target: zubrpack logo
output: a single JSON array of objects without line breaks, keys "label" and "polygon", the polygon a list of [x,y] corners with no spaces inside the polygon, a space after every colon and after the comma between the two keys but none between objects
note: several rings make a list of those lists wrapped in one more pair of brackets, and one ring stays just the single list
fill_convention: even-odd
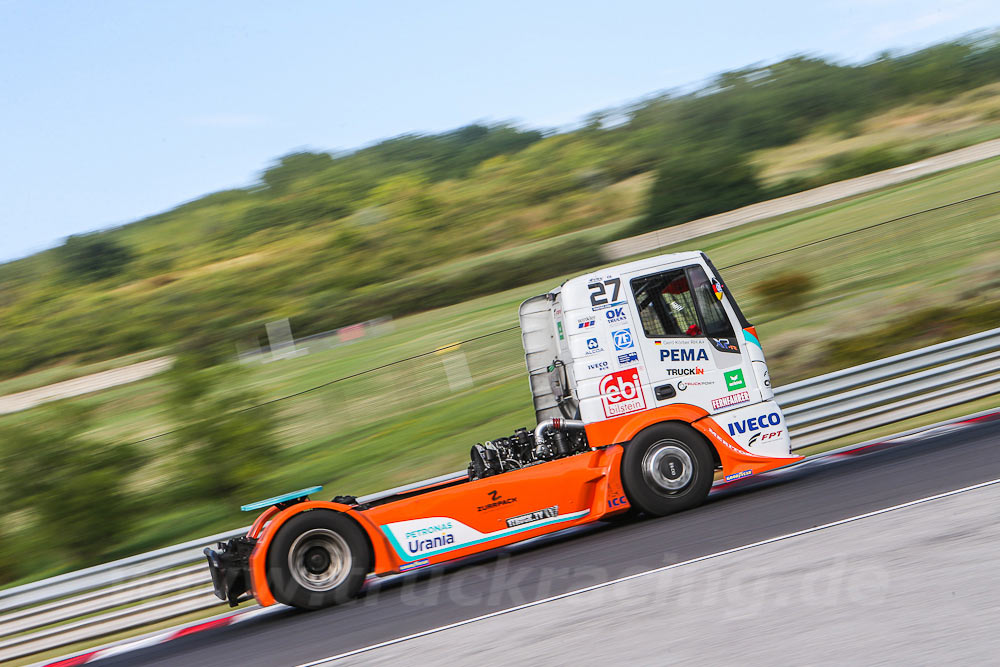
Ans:
[{"label": "zubrpack logo", "polygon": [[604,376],[598,385],[606,418],[627,414],[645,409],[646,406],[637,368],[630,368]]}]

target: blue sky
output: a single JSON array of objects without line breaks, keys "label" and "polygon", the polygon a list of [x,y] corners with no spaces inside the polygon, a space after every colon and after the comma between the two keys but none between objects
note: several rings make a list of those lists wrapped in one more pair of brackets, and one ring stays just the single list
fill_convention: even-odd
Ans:
[{"label": "blue sky", "polygon": [[54,2],[0,0],[0,262],[58,244],[64,236],[128,222],[215,190],[248,184],[274,158],[297,148],[348,149],[405,132],[447,130],[473,121],[512,120],[534,127],[567,127],[592,111],[619,105],[658,90],[695,84],[720,71],[808,52],[856,62],[889,47],[914,48],[979,29],[1000,26],[1000,4],[992,0],[838,0],[690,3],[656,1],[582,2],[295,2]]}]

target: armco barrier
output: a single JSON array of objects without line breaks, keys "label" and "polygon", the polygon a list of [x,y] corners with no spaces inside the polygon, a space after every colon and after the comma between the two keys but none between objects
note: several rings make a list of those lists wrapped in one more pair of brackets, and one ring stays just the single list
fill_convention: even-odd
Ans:
[{"label": "armco barrier", "polygon": [[[205,546],[246,532],[246,527],[0,591],[0,662],[147,625],[211,607],[225,608],[213,594],[201,551]],[[797,450],[1000,392],[1000,332],[999,328],[790,384],[776,389],[776,399],[781,405]],[[366,502],[401,489],[393,489],[358,499]],[[434,480],[461,475],[465,471],[442,476]],[[410,485],[415,488],[433,480],[427,480]]]}]

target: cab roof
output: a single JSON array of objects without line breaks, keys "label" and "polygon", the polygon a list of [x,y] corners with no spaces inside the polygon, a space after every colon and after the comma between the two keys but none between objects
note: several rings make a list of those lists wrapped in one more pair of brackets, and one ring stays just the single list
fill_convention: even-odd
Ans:
[{"label": "cab roof", "polygon": [[702,251],[691,251],[687,252],[663,254],[622,264],[618,264],[594,270],[582,275],[567,280],[558,288],[554,289],[549,293],[556,294],[567,286],[575,287],[577,283],[588,283],[600,276],[604,277],[654,269],[664,265],[679,264],[687,264],[701,261],[703,256]]}]

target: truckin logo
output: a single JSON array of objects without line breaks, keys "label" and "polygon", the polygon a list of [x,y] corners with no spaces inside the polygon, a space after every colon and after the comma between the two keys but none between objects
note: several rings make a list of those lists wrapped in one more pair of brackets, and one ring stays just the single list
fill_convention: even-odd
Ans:
[{"label": "truckin logo", "polygon": [[646,409],[645,401],[637,368],[630,368],[604,376],[598,385],[606,418],[627,414]]}]

